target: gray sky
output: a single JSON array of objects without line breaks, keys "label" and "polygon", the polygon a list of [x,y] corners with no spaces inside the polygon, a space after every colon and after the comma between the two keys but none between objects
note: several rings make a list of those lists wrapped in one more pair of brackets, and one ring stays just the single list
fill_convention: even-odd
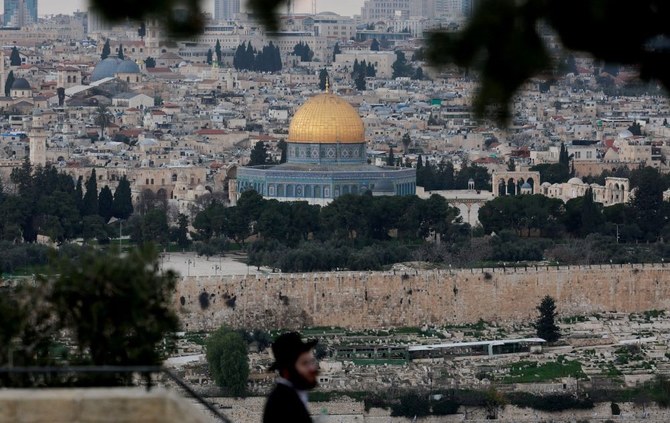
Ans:
[{"label": "gray sky", "polygon": [[[78,9],[83,10],[87,9],[88,0],[38,0],[39,15],[62,13],[68,14],[73,12]],[[317,12],[330,11],[345,15],[359,14],[363,0],[317,0]],[[311,0],[295,0],[297,4],[295,8],[296,12],[307,12],[311,11]],[[213,13],[213,0],[202,0],[205,8]],[[1,9],[3,2],[0,2]]]}]

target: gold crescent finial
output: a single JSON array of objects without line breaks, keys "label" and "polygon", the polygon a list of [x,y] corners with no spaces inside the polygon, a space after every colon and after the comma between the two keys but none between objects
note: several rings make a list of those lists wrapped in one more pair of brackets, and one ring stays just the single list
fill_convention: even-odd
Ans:
[{"label": "gold crescent finial", "polygon": [[330,90],[329,77],[327,77],[325,83],[325,93],[330,93]]}]

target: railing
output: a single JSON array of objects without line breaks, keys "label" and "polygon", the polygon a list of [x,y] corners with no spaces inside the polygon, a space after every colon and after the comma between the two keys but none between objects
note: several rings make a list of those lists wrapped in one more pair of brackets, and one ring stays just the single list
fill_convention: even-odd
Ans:
[{"label": "railing", "polygon": [[[0,367],[0,374],[68,374],[122,374],[131,375],[136,373],[141,374],[163,374],[185,391],[195,400],[209,411],[219,420],[226,423],[233,423],[213,405],[201,396],[170,370],[161,366],[67,366],[63,367],[53,366],[40,367],[42,366],[28,366],[26,367]],[[149,383],[146,387],[149,391],[154,384]]]}]

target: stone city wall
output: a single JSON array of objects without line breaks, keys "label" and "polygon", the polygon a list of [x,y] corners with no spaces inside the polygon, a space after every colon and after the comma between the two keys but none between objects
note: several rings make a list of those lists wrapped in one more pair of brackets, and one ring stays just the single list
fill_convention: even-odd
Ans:
[{"label": "stone city wall", "polygon": [[[621,415],[613,417],[610,403],[597,403],[593,409],[579,410],[569,410],[551,413],[509,405],[499,411],[497,421],[502,423],[537,422],[570,423],[579,422],[604,423],[616,421],[624,421],[628,423],[667,423],[667,410],[652,404],[640,406],[630,403],[619,403]],[[310,402],[309,407],[314,423],[404,423],[415,422],[415,419],[400,417],[391,417],[389,409],[372,408],[365,412],[364,402],[341,400],[326,402]],[[254,397],[245,399],[211,398],[210,400],[224,407],[223,413],[236,423],[253,423],[261,421],[265,398]],[[458,414],[443,416],[430,416],[419,419],[423,423],[481,423],[490,422],[485,407],[470,407],[460,406]]]},{"label": "stone city wall", "polygon": [[630,313],[656,309],[667,309],[670,305],[670,265],[628,265],[540,267],[418,271],[413,270],[389,272],[343,272],[202,277],[187,277],[179,280],[175,296],[175,304],[180,313],[185,330],[210,330],[225,324],[238,328],[296,328],[308,326],[332,326],[356,329],[372,329],[429,325],[448,325],[474,323],[480,319],[499,323],[526,322],[536,318],[536,308],[543,296],[550,295],[556,299],[558,313],[563,316],[580,315],[611,311]]}]

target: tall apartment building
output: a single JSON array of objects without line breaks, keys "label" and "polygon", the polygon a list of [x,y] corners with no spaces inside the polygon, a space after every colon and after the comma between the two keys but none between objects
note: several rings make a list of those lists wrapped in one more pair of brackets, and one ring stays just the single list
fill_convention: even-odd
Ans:
[{"label": "tall apartment building", "polygon": [[364,21],[371,21],[379,19],[400,18],[409,18],[410,14],[410,5],[414,2],[411,0],[366,0],[361,10],[361,16]]},{"label": "tall apartment building", "polygon": [[231,20],[235,18],[235,16],[241,12],[241,1],[247,1],[245,0],[215,0],[214,5],[215,8],[214,13],[214,19],[218,21]]},{"label": "tall apartment building", "polygon": [[38,0],[4,0],[4,26],[9,27],[21,27],[38,22]]}]

